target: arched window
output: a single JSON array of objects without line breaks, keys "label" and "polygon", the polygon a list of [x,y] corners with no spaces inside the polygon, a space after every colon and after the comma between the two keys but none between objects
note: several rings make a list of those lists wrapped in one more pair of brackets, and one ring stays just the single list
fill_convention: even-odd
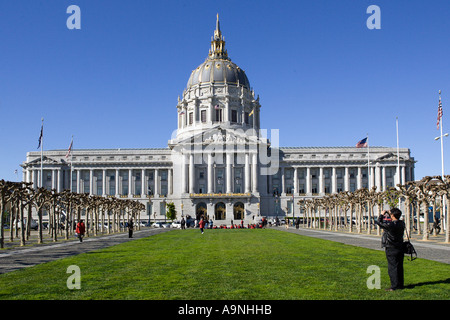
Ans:
[{"label": "arched window", "polygon": [[201,220],[199,219],[203,216],[204,219],[208,218],[207,217],[207,208],[206,203],[202,202],[201,202],[196,205],[196,216],[197,220]]},{"label": "arched window", "polygon": [[243,220],[244,218],[244,204],[241,202],[236,202],[233,207],[234,219],[237,220]]},{"label": "arched window", "polygon": [[222,202],[220,202],[215,205],[215,220],[225,220],[226,214],[226,208],[224,203]]}]

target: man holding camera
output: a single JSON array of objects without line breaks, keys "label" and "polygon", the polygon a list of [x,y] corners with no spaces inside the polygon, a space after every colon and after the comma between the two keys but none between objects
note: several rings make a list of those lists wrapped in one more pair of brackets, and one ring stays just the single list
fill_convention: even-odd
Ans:
[{"label": "man holding camera", "polygon": [[402,213],[398,208],[393,208],[389,211],[383,211],[376,221],[374,222],[383,229],[382,241],[382,245],[385,249],[388,266],[388,272],[392,286],[386,291],[392,291],[404,288],[404,274],[403,267],[404,253],[402,249],[403,237],[405,226],[404,222],[399,220]]}]

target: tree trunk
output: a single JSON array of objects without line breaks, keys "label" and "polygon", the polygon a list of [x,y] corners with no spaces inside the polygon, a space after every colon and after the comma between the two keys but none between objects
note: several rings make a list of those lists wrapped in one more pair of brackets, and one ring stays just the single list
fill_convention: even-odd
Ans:
[{"label": "tree trunk", "polygon": [[38,244],[42,244],[43,242],[43,233],[42,216],[42,208],[41,206],[38,210],[38,228],[39,233]]},{"label": "tree trunk", "polygon": [[450,215],[448,211],[450,208],[450,199],[447,194],[447,202],[446,219],[446,230],[445,241],[446,243],[450,243]]},{"label": "tree trunk", "polygon": [[6,201],[4,200],[3,191],[2,189],[1,193],[2,192],[0,204],[0,248],[4,248],[4,227],[3,229],[4,221],[4,210],[6,206]]},{"label": "tree trunk", "polygon": [[427,240],[429,239],[428,222],[428,203],[427,201],[423,201],[424,207],[424,217],[423,234],[423,240]]},{"label": "tree trunk", "polygon": [[416,206],[416,218],[417,234],[419,235],[421,234],[420,225],[420,215],[421,201],[417,201]]},{"label": "tree trunk", "polygon": [[24,216],[24,204],[21,200],[20,205],[20,214],[21,232],[21,237],[20,246],[25,246],[25,233]]}]

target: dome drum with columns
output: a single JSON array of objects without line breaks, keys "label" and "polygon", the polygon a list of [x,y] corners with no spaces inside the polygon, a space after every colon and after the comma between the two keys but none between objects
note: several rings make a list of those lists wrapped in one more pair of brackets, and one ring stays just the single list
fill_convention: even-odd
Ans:
[{"label": "dome drum with columns", "polygon": [[[207,59],[191,72],[185,89],[176,106],[177,116],[177,129],[168,142],[168,148],[120,149],[73,149],[70,158],[66,157],[67,149],[44,151],[41,175],[41,152],[28,152],[26,160],[22,163],[24,181],[33,183],[36,188],[41,186],[59,191],[69,190],[108,197],[132,198],[146,204],[146,211],[141,213],[141,220],[164,221],[167,202],[174,202],[179,219],[189,216],[195,218],[203,215],[218,225],[244,220],[245,224],[258,221],[262,217],[303,216],[297,200],[319,197],[342,191],[354,191],[359,188],[377,186],[378,190],[384,191],[388,187],[414,179],[414,159],[407,148],[400,148],[397,160],[397,148],[371,147],[369,156],[365,148],[347,147],[286,147],[274,148],[269,140],[260,135],[260,104],[244,71],[229,59],[218,17]],[[263,172],[270,164],[266,161],[269,154],[278,166],[268,174]],[[368,169],[368,155],[371,164]]]}]

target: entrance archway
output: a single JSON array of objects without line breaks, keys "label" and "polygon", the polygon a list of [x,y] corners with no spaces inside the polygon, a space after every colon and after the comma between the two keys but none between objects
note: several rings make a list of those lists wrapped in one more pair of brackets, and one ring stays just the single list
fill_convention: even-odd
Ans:
[{"label": "entrance archway", "polygon": [[215,220],[225,220],[226,214],[226,208],[224,203],[222,202],[220,202],[215,205]]},{"label": "entrance archway", "polygon": [[244,212],[245,212],[244,208],[244,204],[242,202],[238,202],[234,204],[233,209],[234,219],[237,220],[243,220],[244,218]]},{"label": "entrance archway", "polygon": [[202,202],[201,202],[196,205],[196,219],[199,220],[203,216],[205,220],[207,217],[207,207],[206,203]]}]

